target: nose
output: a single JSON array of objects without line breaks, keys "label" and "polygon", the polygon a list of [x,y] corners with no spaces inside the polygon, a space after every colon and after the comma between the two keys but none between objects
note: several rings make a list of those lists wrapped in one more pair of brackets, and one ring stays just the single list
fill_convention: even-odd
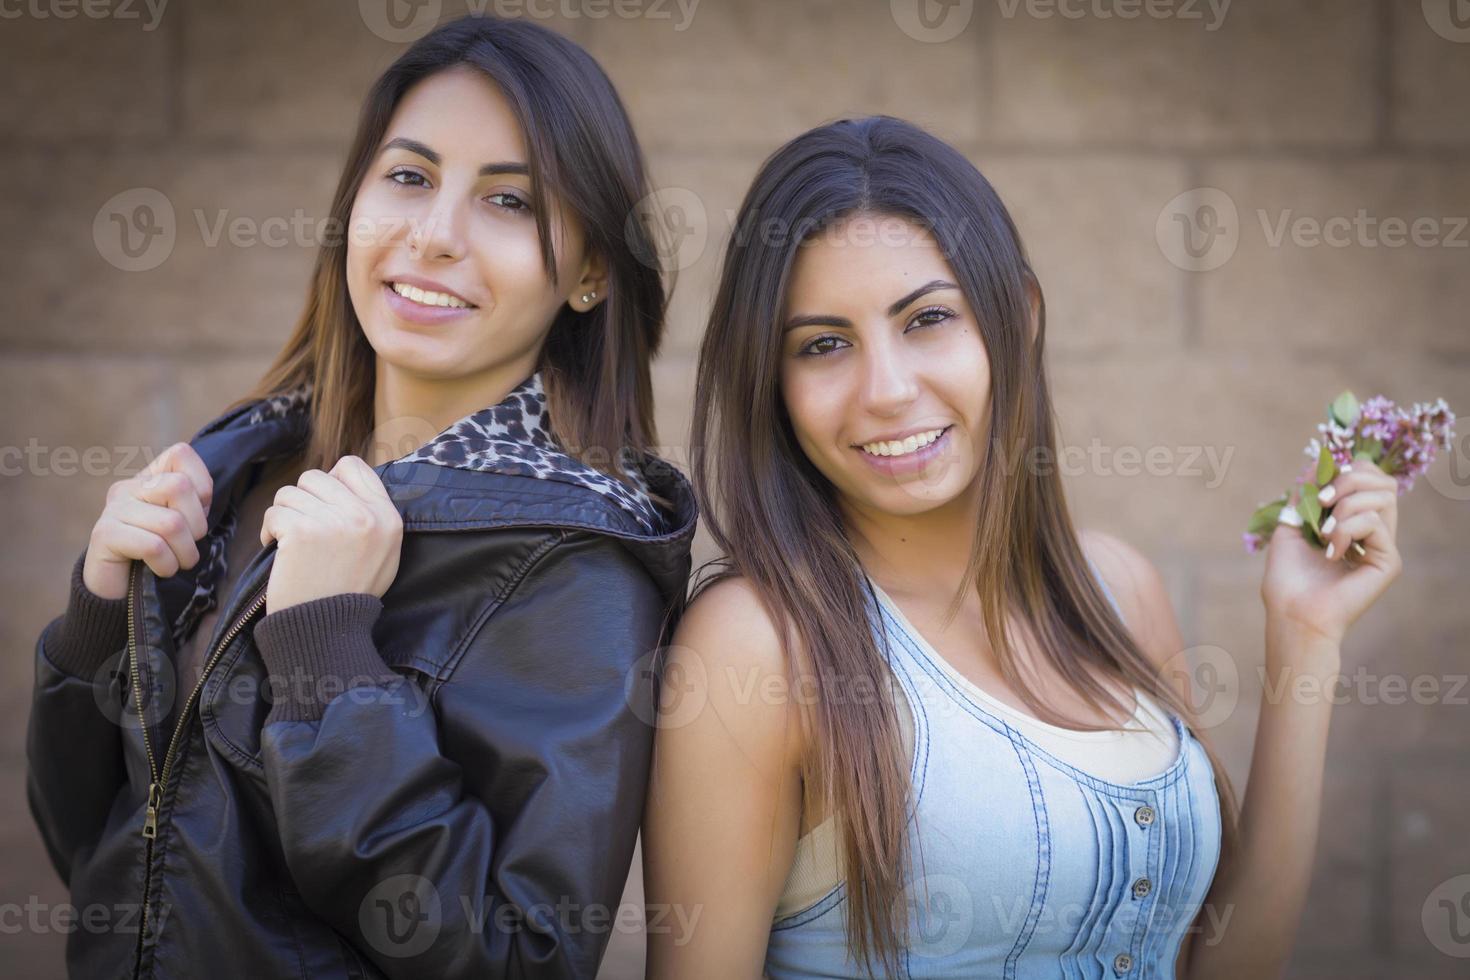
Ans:
[{"label": "nose", "polygon": [[920,387],[916,373],[905,357],[891,346],[882,344],[869,347],[864,358],[861,396],[864,409],[875,416],[891,417],[903,414],[918,396]]},{"label": "nose", "polygon": [[410,218],[411,225],[408,236],[408,246],[412,257],[430,260],[456,261],[464,256],[466,248],[463,232],[463,216],[456,200],[449,195],[442,192],[436,195],[428,212]]}]

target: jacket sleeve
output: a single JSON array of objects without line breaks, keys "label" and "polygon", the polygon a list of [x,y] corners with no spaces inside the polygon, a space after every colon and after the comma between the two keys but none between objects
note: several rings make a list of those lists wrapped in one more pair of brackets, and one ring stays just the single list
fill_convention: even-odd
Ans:
[{"label": "jacket sleeve", "polygon": [[104,671],[111,657],[127,646],[126,599],[105,600],[89,592],[82,580],[85,551],[73,566],[67,610],[44,629],[35,647],[35,678],[26,738],[27,800],[53,866],[67,883],[81,851],[96,845],[120,786],[126,780],[120,728],[128,691],[125,675],[117,669]]},{"label": "jacket sleeve", "polygon": [[636,667],[658,642],[665,607],[651,577],[614,538],[581,532],[557,533],[468,642],[453,674],[428,705],[417,683],[390,670],[373,644],[371,629],[382,604],[361,593],[307,602],[266,616],[253,631],[278,693],[262,732],[262,759],[287,865],[306,906],[348,937],[390,977],[592,978],[615,921],[639,826],[652,746],[652,686]]}]

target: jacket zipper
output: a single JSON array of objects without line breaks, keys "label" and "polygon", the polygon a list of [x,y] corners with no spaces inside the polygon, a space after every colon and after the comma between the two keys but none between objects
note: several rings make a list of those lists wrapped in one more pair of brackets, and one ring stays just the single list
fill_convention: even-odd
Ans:
[{"label": "jacket zipper", "polygon": [[136,603],[138,571],[142,564],[135,561],[130,575],[127,610],[130,668],[140,723],[140,730],[149,767],[150,781],[142,834],[146,841],[141,923],[135,961],[134,976],[140,972],[143,946],[147,931],[150,900],[153,842],[157,834],[158,812],[161,805],[163,787],[167,782],[181,736],[197,698],[211,670],[230,642],[266,601],[265,583],[261,585],[248,607],[223,636],[206,661],[200,676],[178,716],[165,753],[162,771],[158,769],[144,714],[136,638],[134,607]]}]

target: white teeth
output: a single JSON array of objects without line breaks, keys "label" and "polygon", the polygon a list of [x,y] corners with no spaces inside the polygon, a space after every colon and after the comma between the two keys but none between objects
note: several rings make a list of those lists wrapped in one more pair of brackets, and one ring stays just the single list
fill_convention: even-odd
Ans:
[{"label": "white teeth", "polygon": [[932,443],[943,434],[943,428],[912,435],[903,440],[878,442],[863,444],[861,448],[870,454],[880,456],[895,456],[906,455]]},{"label": "white teeth", "polygon": [[390,286],[398,294],[423,305],[459,308],[469,308],[469,304],[459,298],[446,294],[423,290],[411,285],[395,282]]}]

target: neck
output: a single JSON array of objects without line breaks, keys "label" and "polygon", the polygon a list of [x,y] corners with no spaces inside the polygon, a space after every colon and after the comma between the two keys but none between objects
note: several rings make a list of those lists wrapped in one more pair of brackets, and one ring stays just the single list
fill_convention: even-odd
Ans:
[{"label": "neck", "polygon": [[374,400],[374,434],[367,461],[372,467],[395,459],[418,448],[460,419],[499,402],[535,371],[535,358],[520,358],[472,375],[448,379],[422,377],[392,366],[379,357],[376,361]]},{"label": "neck", "polygon": [[866,573],[891,594],[942,595],[946,601],[958,590],[965,578],[979,516],[978,499],[968,491],[933,509],[915,515],[896,515],[876,510],[844,499],[839,505],[849,537]]}]

